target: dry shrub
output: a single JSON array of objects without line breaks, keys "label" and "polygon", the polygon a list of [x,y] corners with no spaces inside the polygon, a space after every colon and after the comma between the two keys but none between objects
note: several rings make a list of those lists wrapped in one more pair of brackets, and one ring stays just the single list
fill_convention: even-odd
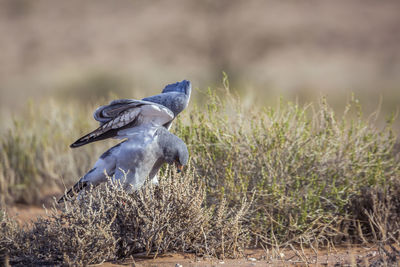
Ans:
[{"label": "dry shrub", "polygon": [[[7,214],[0,209],[0,266],[7,266],[8,259],[9,249],[13,243],[13,240],[15,240],[15,236],[18,231],[18,227],[17,223],[9,218]],[[0,207],[1,209],[1,204]]]},{"label": "dry shrub", "polygon": [[71,265],[87,265],[101,262],[108,259],[114,255],[115,249],[115,240],[111,230],[111,225],[115,211],[110,210],[109,206],[103,203],[100,208],[102,212],[98,213],[88,208],[81,207],[77,203],[74,209],[64,212],[52,211],[50,217],[43,217],[34,222],[33,227],[13,228],[9,236],[4,236],[12,240],[7,249],[10,257],[11,263],[17,265],[52,265],[56,263],[65,263]]},{"label": "dry shrub", "polygon": [[[115,232],[120,234],[120,238],[118,256],[123,258],[139,252],[158,253],[170,251],[193,252],[197,254],[221,257],[225,255],[233,256],[237,255],[237,251],[245,246],[246,236],[241,224],[248,207],[247,202],[232,211],[226,210],[224,201],[216,208],[204,206],[205,193],[200,184],[195,183],[193,173],[188,176],[171,175],[171,170],[162,178],[158,187],[145,187],[134,197],[129,196],[123,191],[114,188],[109,196],[116,200],[118,214]],[[120,203],[124,203],[121,208]]]},{"label": "dry shrub", "polygon": [[30,228],[11,227],[12,220],[7,219],[2,222],[2,238],[0,238],[2,249],[7,250],[12,264],[51,264],[64,263],[72,265],[86,265],[112,260],[122,260],[138,253],[154,254],[154,256],[169,251],[193,252],[199,255],[208,255],[220,257],[240,255],[247,243],[247,233],[243,227],[243,221],[249,205],[244,201],[239,207],[228,209],[223,202],[215,207],[204,207],[205,192],[201,185],[194,180],[193,173],[183,176],[177,175],[168,170],[161,179],[159,186],[148,185],[132,194],[128,194],[117,184],[109,184],[82,195],[79,200],[72,200],[64,204],[61,211],[54,208],[49,217],[41,218]]},{"label": "dry shrub", "polygon": [[364,241],[368,240],[383,244],[396,242],[400,242],[400,181],[394,180],[384,186],[363,187],[360,194],[354,195],[349,203],[349,213],[353,215],[354,220],[350,227],[350,231],[358,233],[354,236],[356,236],[362,239],[358,241]]}]

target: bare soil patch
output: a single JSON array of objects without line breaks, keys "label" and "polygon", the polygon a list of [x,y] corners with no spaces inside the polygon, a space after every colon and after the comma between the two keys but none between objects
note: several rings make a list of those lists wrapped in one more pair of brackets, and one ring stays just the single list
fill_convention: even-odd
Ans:
[{"label": "bare soil patch", "polygon": [[10,207],[6,207],[6,212],[17,221],[22,224],[26,223],[31,224],[29,223],[33,221],[38,217],[46,215],[46,210],[42,207],[35,206],[21,205],[17,205]]},{"label": "bare soil patch", "polygon": [[[281,258],[268,259],[267,252],[261,249],[252,249],[246,250],[246,257],[239,259],[223,259],[225,260],[197,258],[195,255],[178,253],[159,256],[155,259],[149,257],[139,256],[133,260],[118,264],[114,263],[105,263],[100,266],[124,266],[128,265],[139,266],[151,266],[174,267],[178,264],[185,266],[195,267],[216,266],[237,266],[242,267],[265,266],[302,266],[306,265],[317,266],[340,266],[353,265],[357,264],[363,266],[368,266],[379,261],[379,253],[376,247],[363,247],[353,246],[348,248],[342,247],[331,249],[327,249],[319,250],[317,253],[309,249],[300,252],[300,248],[288,250],[282,250]],[[300,257],[299,251],[302,255]]]}]

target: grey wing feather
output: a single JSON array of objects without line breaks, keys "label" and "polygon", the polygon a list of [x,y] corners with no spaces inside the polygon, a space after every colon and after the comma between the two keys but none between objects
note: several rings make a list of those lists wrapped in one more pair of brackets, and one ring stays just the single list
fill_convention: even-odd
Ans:
[{"label": "grey wing feather", "polygon": [[[150,124],[157,126],[161,126],[166,125],[174,119],[174,114],[167,108],[161,105],[145,101],[132,100],[132,103],[127,104],[127,107],[121,109],[121,107],[117,113],[118,115],[103,123],[95,130],[80,138],[71,145],[72,148],[78,147],[92,142],[113,137],[125,138],[126,131],[121,131],[128,128],[133,128],[141,125]],[[116,110],[115,105],[110,103],[110,110]],[[107,114],[99,111],[99,114],[105,118]],[[103,110],[107,110],[107,107]]]},{"label": "grey wing feather", "polygon": [[143,100],[152,102],[160,104],[168,108],[174,112],[175,117],[186,108],[188,104],[190,99],[191,89],[191,85],[189,81],[184,80],[180,82],[168,85],[164,88],[161,94],[156,95],[145,98]]},{"label": "grey wing feather", "polygon": [[101,106],[97,108],[93,115],[94,119],[100,122],[100,126],[101,125],[111,120],[126,110],[129,109],[136,107],[143,104],[143,101],[131,99],[118,99],[120,100],[115,100],[111,102],[107,105]]}]

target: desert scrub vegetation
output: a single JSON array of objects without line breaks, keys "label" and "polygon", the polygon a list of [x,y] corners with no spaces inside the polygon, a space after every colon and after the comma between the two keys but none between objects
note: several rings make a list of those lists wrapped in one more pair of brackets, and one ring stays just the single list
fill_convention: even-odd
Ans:
[{"label": "desert scrub vegetation", "polygon": [[69,185],[91,167],[95,158],[103,152],[110,144],[106,142],[97,146],[93,146],[77,151],[72,150],[68,147],[74,137],[88,129],[97,126],[90,119],[91,110],[75,103],[64,105],[53,100],[45,100],[35,103],[30,101],[25,110],[20,114],[12,117],[10,123],[0,131],[0,202],[11,203],[40,204],[43,197],[47,194],[60,193],[64,191],[64,183]]},{"label": "desert scrub vegetation", "polygon": [[[227,210],[240,212],[240,226],[247,235],[250,246],[289,246],[295,244],[306,244],[313,247],[352,242],[399,242],[400,164],[398,138],[391,128],[396,118],[390,117],[384,127],[377,128],[374,113],[367,118],[363,115],[361,106],[355,98],[351,99],[342,113],[334,112],[324,97],[319,102],[302,106],[296,103],[280,100],[275,107],[247,107],[241,103],[241,99],[230,93],[228,84],[225,79],[224,88],[197,92],[203,100],[203,104],[191,104],[189,109],[182,113],[174,123],[171,131],[183,139],[188,146],[190,153],[194,188],[201,182],[204,186],[204,196],[200,206],[206,210],[215,210],[222,205]],[[0,188],[3,201],[9,203],[15,202],[40,203],[40,196],[48,191],[61,193],[65,188],[60,178],[68,187],[90,168],[91,164],[112,141],[95,143],[78,150],[69,150],[68,145],[79,135],[95,127],[91,114],[95,106],[85,108],[72,104],[51,102],[39,106],[32,103],[25,115],[16,116],[13,123],[1,136],[1,157]],[[183,248],[181,241],[173,241],[171,246],[161,246],[157,251],[165,251],[175,247]],[[223,252],[215,252],[209,247],[207,252],[216,255],[233,255],[232,250],[224,246]],[[243,199],[252,200],[245,212],[241,210]],[[219,233],[210,236],[228,236],[225,231],[215,230]],[[240,246],[236,244],[231,248],[238,252]],[[171,238],[163,234],[161,240]],[[165,175],[168,170],[164,169],[160,172]],[[185,231],[195,231],[187,226]],[[226,215],[219,211],[221,218]],[[200,253],[205,251],[192,249]]]},{"label": "desert scrub vegetation", "polygon": [[226,85],[227,93],[220,98],[215,92],[210,90],[206,108],[194,108],[190,114],[190,122],[185,125],[178,121],[175,131],[192,147],[192,164],[196,166],[197,174],[206,184],[208,201],[212,203],[224,196],[232,206],[245,196],[255,192],[256,198],[252,206],[248,226],[251,230],[254,244],[283,246],[295,243],[319,244],[366,241],[365,237],[371,237],[371,209],[378,213],[378,206],[383,205],[391,211],[386,222],[380,228],[392,229],[392,237],[399,238],[399,232],[395,226],[400,215],[398,211],[400,174],[400,166],[396,134],[392,130],[394,116],[388,119],[386,126],[382,129],[377,129],[374,124],[375,113],[368,119],[364,119],[359,102],[353,98],[347,105],[343,115],[339,116],[330,108],[325,98],[321,98],[319,103],[302,107],[294,103],[280,101],[277,107],[243,109],[239,99],[231,96]]},{"label": "desert scrub vegetation", "polygon": [[79,201],[74,199],[59,206],[54,205],[48,216],[40,218],[29,227],[21,227],[4,214],[0,219],[0,253],[8,256],[11,264],[24,266],[29,265],[52,265],[56,264],[81,265],[95,264],[110,260],[119,261],[139,253],[155,255],[168,251],[192,252],[197,254],[218,257],[230,256],[235,257],[241,254],[249,239],[248,233],[242,225],[250,203],[244,201],[234,208],[228,208],[225,201],[211,207],[204,206],[205,190],[201,183],[196,182],[192,169],[188,170],[183,177],[166,168],[158,186],[147,185],[133,194],[127,194],[119,184],[110,183],[82,196]]}]

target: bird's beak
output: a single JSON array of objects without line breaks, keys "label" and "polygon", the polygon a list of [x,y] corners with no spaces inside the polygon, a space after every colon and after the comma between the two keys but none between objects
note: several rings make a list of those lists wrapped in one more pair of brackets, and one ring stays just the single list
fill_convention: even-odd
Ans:
[{"label": "bird's beak", "polygon": [[178,168],[177,172],[180,173],[182,172],[184,166],[178,163],[177,164],[177,170]]}]

